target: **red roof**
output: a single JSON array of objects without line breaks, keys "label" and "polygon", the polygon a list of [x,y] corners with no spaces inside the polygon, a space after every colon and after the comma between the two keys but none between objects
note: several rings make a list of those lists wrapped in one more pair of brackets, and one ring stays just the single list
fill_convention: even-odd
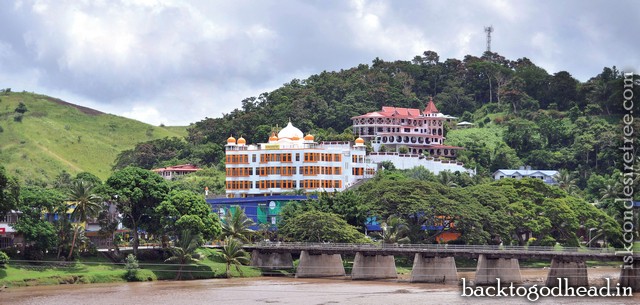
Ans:
[{"label": "red roof", "polygon": [[434,113],[439,113],[439,112],[434,103],[431,97],[428,104],[423,112],[423,113],[427,114]]},{"label": "red roof", "polygon": [[383,106],[381,111],[372,112],[362,115],[354,117],[352,119],[356,118],[387,117],[413,118],[417,118],[424,114],[439,113],[439,112],[432,100],[431,97],[427,106],[422,113],[419,109],[411,108],[404,108],[388,106]]},{"label": "red roof", "polygon": [[171,171],[174,172],[194,172],[199,170],[201,169],[195,166],[196,165],[188,164],[182,164],[184,165],[179,165],[162,168],[152,169],[152,171],[157,172]]}]

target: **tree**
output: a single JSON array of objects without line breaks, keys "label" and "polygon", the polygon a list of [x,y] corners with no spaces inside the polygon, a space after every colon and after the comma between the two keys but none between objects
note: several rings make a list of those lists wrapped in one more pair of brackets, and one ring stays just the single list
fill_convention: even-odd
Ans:
[{"label": "tree", "polygon": [[19,200],[19,196],[20,190],[19,185],[17,180],[7,175],[4,167],[0,165],[0,215],[4,215],[16,208]]},{"label": "tree", "polygon": [[128,167],[124,169],[116,172],[108,179],[106,183],[117,197],[116,205],[117,209],[123,216],[123,224],[131,229],[133,237],[133,253],[137,256],[139,241],[138,229],[144,229],[151,232],[159,230],[159,222],[156,217],[154,209],[163,201],[169,190],[168,186],[165,180],[157,174],[150,171],[135,167]]},{"label": "tree", "polygon": [[409,232],[409,228],[403,220],[399,217],[395,215],[390,215],[381,225],[383,231],[377,235],[382,238],[383,242],[389,244],[406,243],[410,243],[411,241],[407,235]]},{"label": "tree", "polygon": [[172,256],[165,260],[165,262],[170,263],[175,263],[179,264],[179,268],[176,276],[176,280],[180,280],[182,275],[182,271],[185,265],[190,263],[197,262],[199,256],[195,251],[203,244],[202,236],[199,234],[195,234],[188,230],[183,230],[180,236],[175,245],[169,249]]},{"label": "tree", "polygon": [[233,237],[227,236],[224,241],[224,246],[219,250],[212,255],[219,258],[225,262],[226,266],[226,272],[225,274],[227,278],[231,278],[230,268],[232,264],[236,269],[240,275],[243,275],[242,271],[240,268],[241,265],[246,265],[250,263],[250,259],[248,253],[242,249],[242,243]]},{"label": "tree", "polygon": [[155,213],[163,216],[159,218],[163,234],[178,234],[179,232],[188,230],[192,232],[199,232],[206,239],[211,239],[217,236],[221,233],[221,225],[217,215],[212,212],[211,208],[206,202],[202,196],[190,191],[176,190],[172,190],[167,196],[155,209]]},{"label": "tree", "polygon": [[[83,180],[77,180],[72,183],[70,192],[69,192],[68,196],[69,201],[73,202],[75,206],[73,211],[71,214],[71,218],[82,223],[86,223],[88,219],[96,217],[102,208],[102,199],[93,193],[94,185]],[[75,229],[70,250],[67,258],[70,259],[72,255],[79,230]]]},{"label": "tree", "polygon": [[250,229],[250,226],[254,225],[254,223],[251,219],[247,217],[243,209],[239,206],[234,206],[232,212],[232,209],[228,208],[225,209],[225,214],[222,220],[222,236],[235,238],[241,241],[249,241],[252,235],[254,234],[254,230]]},{"label": "tree", "polygon": [[287,219],[283,226],[278,228],[278,232],[288,239],[295,241],[320,242],[353,243],[365,241],[364,235],[358,231],[355,227],[350,225],[338,215],[312,210],[297,215],[290,219]]},{"label": "tree", "polygon": [[32,186],[22,189],[20,193],[20,201],[17,207],[22,213],[18,220],[12,227],[24,237],[25,243],[29,248],[24,252],[28,259],[42,259],[45,252],[49,250],[53,251],[62,240],[58,238],[57,231],[53,223],[44,220],[42,216],[46,213],[56,213],[62,214],[61,220],[65,218],[66,206],[64,202],[64,195],[55,190]]}]

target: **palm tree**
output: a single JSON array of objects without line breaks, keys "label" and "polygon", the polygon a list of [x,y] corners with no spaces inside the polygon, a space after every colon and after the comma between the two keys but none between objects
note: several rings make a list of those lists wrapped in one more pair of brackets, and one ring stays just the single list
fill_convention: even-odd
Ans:
[{"label": "palm tree", "polygon": [[232,237],[227,236],[224,241],[224,245],[221,250],[214,253],[215,256],[223,260],[226,264],[226,277],[229,278],[231,277],[230,269],[233,264],[242,277],[243,274],[240,265],[246,265],[250,263],[249,254],[242,249],[242,243],[238,240]]},{"label": "palm tree", "polygon": [[[93,192],[94,185],[88,182],[82,180],[78,180],[72,183],[69,193],[69,200],[75,203],[75,207],[71,215],[72,219],[85,223],[90,218],[96,217],[102,208],[102,199]],[[68,257],[70,259],[74,249],[78,231],[74,229],[74,234],[70,251]]]},{"label": "palm tree", "polygon": [[565,169],[560,169],[556,175],[555,174],[555,178],[557,182],[559,187],[569,193],[571,193],[575,190],[577,181],[573,176],[573,175],[569,170]]},{"label": "palm tree", "polygon": [[382,239],[384,243],[392,244],[401,243],[410,243],[409,237],[407,236],[409,232],[409,228],[403,219],[395,215],[390,215],[385,222],[381,224],[383,231],[377,234],[376,235]]},{"label": "palm tree", "polygon": [[618,181],[612,180],[610,182],[605,185],[603,189],[600,190],[601,200],[608,199],[613,199],[618,197],[619,192],[620,188],[620,184]]},{"label": "palm tree", "polygon": [[243,209],[239,206],[235,206],[235,210],[232,214],[230,209],[226,207],[225,215],[223,216],[222,227],[222,237],[231,237],[236,238],[242,241],[249,241],[250,237],[255,231],[249,228],[249,227],[255,224],[251,219],[247,217]]},{"label": "palm tree", "polygon": [[441,184],[448,187],[458,187],[458,185],[455,181],[455,178],[451,172],[447,170],[448,171],[441,171],[438,175],[438,179]]},{"label": "palm tree", "polygon": [[176,276],[176,280],[181,279],[183,267],[187,264],[193,263],[198,261],[198,256],[195,251],[202,245],[202,236],[199,234],[192,234],[190,230],[183,230],[180,238],[173,247],[169,248],[169,250],[172,256],[164,261],[170,263],[175,263],[179,264],[179,268]]}]

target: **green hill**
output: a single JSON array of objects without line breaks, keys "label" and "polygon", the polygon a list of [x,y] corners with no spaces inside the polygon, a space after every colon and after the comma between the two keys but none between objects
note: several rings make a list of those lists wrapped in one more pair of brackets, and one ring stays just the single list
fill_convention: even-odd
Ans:
[{"label": "green hill", "polygon": [[[92,109],[71,104],[61,100],[47,96],[22,92],[24,93],[0,93],[0,162],[9,173],[23,180],[39,180],[50,181],[64,170],[72,174],[86,171],[106,180],[110,175],[113,162],[118,153],[124,150],[133,148],[137,143],[154,139],[168,137],[184,137],[187,127],[157,127],[134,120],[100,112]],[[23,114],[21,121],[17,118],[20,114],[14,111],[23,102],[28,111]]]}]

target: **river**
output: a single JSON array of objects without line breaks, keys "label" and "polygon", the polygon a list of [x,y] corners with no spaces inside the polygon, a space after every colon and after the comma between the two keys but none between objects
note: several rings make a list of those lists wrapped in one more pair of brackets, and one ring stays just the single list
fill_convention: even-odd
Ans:
[{"label": "river", "polygon": [[[31,304],[62,304],[66,305],[89,304],[93,305],[110,304],[182,304],[186,305],[199,304],[386,304],[532,304],[525,297],[492,298],[461,297],[461,286],[417,283],[409,283],[406,279],[370,281],[352,281],[348,278],[314,279],[300,279],[280,277],[262,277],[187,281],[166,281],[135,283],[89,284],[27,287],[8,288],[0,293],[0,304],[22,305]],[[640,294],[630,297],[604,298],[575,297],[571,298],[542,298],[536,302],[542,304],[640,304]],[[525,285],[540,284],[546,275],[547,270],[537,269],[522,269],[522,275],[526,280]],[[589,269],[590,283],[594,284],[604,277],[617,277],[619,269],[609,268]],[[466,276],[465,272],[461,272],[459,276]]]}]

